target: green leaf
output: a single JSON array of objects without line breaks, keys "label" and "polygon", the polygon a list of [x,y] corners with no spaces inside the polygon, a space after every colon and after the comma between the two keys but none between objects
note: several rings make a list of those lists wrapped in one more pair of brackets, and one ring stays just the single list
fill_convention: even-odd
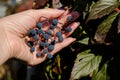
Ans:
[{"label": "green leaf", "polygon": [[82,39],[84,40],[80,40],[77,42],[83,44],[88,45],[89,38],[88,37],[86,38]]},{"label": "green leaf", "polygon": [[98,0],[100,1],[96,2],[96,5],[95,3],[91,9],[90,13],[88,17],[87,22],[90,20],[91,20],[95,19],[100,18],[112,12],[114,9],[115,8],[117,7],[119,2],[117,1],[119,0]]},{"label": "green leaf", "polygon": [[99,25],[94,38],[95,39],[97,43],[104,43],[104,41],[108,32],[109,31],[111,27],[113,22],[116,18],[119,13],[114,13],[112,14]]},{"label": "green leaf", "polygon": [[107,74],[107,64],[105,63],[102,67],[100,71],[95,75],[92,76],[92,80],[109,80],[109,76]]},{"label": "green leaf", "polygon": [[75,65],[74,63],[73,69],[71,73],[71,78],[70,76],[71,80],[73,80],[80,79],[80,78],[88,75],[92,72],[97,68],[98,68],[102,58],[101,56],[95,56],[94,54],[90,53],[89,54],[90,50],[87,50],[83,52],[78,54],[76,60],[75,61]]}]

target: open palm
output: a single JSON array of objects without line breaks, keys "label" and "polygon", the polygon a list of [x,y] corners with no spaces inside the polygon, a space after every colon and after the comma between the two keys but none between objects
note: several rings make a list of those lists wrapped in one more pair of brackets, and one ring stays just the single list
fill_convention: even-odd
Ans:
[{"label": "open palm", "polygon": [[[60,23],[64,24],[68,23],[66,21],[66,19],[68,15],[72,15],[73,16],[73,20],[79,17],[79,14],[77,12],[73,12],[69,14],[69,12],[67,11],[52,9],[42,9],[40,10],[29,10],[19,13],[12,15],[6,17],[1,19],[0,22],[0,24],[3,26],[0,26],[0,36],[2,39],[0,41],[0,45],[5,45],[0,48],[0,49],[4,55],[1,54],[4,59],[3,58],[3,62],[10,58],[16,57],[14,58],[20,59],[27,62],[28,64],[33,65],[43,62],[46,58],[46,54],[45,56],[41,58],[37,58],[36,55],[36,53],[31,53],[28,46],[26,45],[25,40],[27,35],[26,35],[29,29],[31,29],[35,27],[37,22],[44,21],[46,19],[53,19],[59,17],[58,20]],[[68,37],[77,27],[80,24],[76,22],[73,23],[68,26],[71,26],[72,30],[69,34],[65,35],[66,34],[62,35],[64,39],[64,41],[60,43],[55,44],[55,49],[51,52],[49,53],[54,54],[59,51],[63,48],[67,46],[75,40],[74,38]],[[60,24],[57,26],[62,27],[62,25]],[[45,30],[49,25],[48,26],[46,25]],[[45,17],[47,18],[42,18],[42,16]],[[8,57],[5,57],[6,56]]]}]

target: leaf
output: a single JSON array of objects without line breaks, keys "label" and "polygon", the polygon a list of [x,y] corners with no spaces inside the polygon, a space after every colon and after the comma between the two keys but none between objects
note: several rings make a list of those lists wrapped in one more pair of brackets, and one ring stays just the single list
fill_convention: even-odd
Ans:
[{"label": "leaf", "polygon": [[89,38],[88,37],[86,38],[82,39],[84,40],[79,40],[78,43],[82,43],[83,44],[88,45]]},{"label": "leaf", "polygon": [[103,16],[107,15],[113,11],[115,7],[116,8],[117,7],[119,2],[117,1],[119,0],[99,0],[97,3],[96,1],[96,5],[95,3],[91,9],[90,13],[88,17],[87,22],[90,20],[91,20],[103,17]]},{"label": "leaf", "polygon": [[70,76],[71,80],[81,79],[80,78],[88,75],[92,72],[97,68],[98,68],[99,65],[101,61],[102,57],[100,56],[95,56],[94,54],[90,53],[89,54],[90,50],[87,50],[83,52],[78,54],[76,60],[75,61],[75,65],[74,63],[73,69],[71,73],[71,78]]},{"label": "leaf", "polygon": [[97,43],[104,43],[105,38],[112,25],[113,22],[116,18],[119,13],[114,13],[112,14],[99,25],[94,38],[95,39]]},{"label": "leaf", "polygon": [[102,67],[100,71],[95,75],[92,76],[92,80],[109,80],[109,76],[107,74],[107,64],[105,63]]}]

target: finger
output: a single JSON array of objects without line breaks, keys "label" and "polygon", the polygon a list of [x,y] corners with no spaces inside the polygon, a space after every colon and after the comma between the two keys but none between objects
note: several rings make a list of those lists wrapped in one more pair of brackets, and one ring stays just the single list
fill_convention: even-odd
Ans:
[{"label": "finger", "polygon": [[71,35],[77,28],[80,24],[79,22],[75,22],[71,24],[67,27],[69,27],[73,30],[70,32],[68,32],[62,35],[63,38],[65,38]]},{"label": "finger", "polygon": [[36,16],[35,17],[36,21],[43,21],[47,19],[52,19],[60,17],[65,11],[64,10],[52,9],[42,9],[40,10],[36,10]]},{"label": "finger", "polygon": [[58,43],[55,45],[55,49],[50,53],[53,54],[53,55],[62,49],[66,47],[76,40],[75,38],[69,37],[65,39],[62,43]]},{"label": "finger", "polygon": [[[67,10],[62,17],[58,19],[58,22],[61,24],[56,25],[61,28],[66,24],[70,24],[68,23],[71,22],[75,20],[80,16],[78,12],[77,11],[69,13],[68,12]],[[68,16],[72,16],[72,21],[69,21],[67,20]]]}]

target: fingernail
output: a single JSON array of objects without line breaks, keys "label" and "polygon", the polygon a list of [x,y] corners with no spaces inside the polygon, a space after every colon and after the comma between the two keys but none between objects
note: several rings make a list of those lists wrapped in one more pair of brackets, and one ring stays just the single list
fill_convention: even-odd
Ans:
[{"label": "fingernail", "polygon": [[79,27],[80,23],[80,22],[76,22],[78,25]]},{"label": "fingernail", "polygon": [[73,38],[73,41],[77,40],[75,39],[77,38]]}]

